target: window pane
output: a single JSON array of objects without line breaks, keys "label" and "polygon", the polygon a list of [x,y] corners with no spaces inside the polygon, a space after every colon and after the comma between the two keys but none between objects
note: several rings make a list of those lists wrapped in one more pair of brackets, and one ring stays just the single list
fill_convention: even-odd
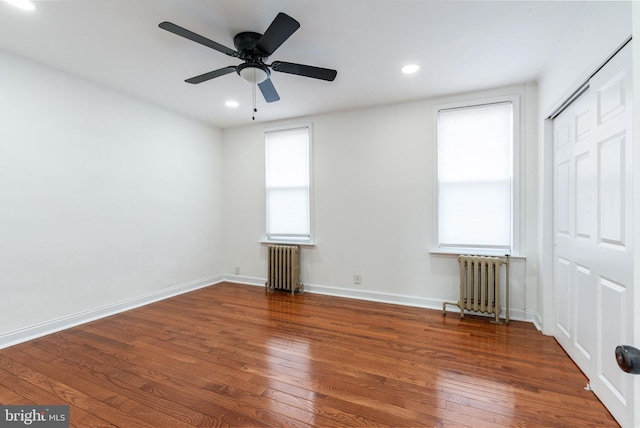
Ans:
[{"label": "window pane", "polygon": [[500,179],[511,176],[512,124],[510,103],[441,111],[439,115],[438,131],[439,145],[439,179],[449,181],[464,181]]},{"label": "window pane", "polygon": [[266,139],[267,149],[266,153],[267,187],[278,187],[307,186],[309,182],[309,168],[308,133],[306,128],[300,129],[266,133]]},{"label": "window pane", "polygon": [[304,188],[302,189],[270,189],[268,192],[268,200],[267,215],[268,223],[267,227],[269,235],[309,235],[308,210],[308,190]]},{"label": "window pane", "polygon": [[509,248],[511,240],[510,226],[511,218],[510,196],[511,186],[509,181],[495,181],[491,182],[464,183],[460,182],[452,183],[443,183],[440,188],[441,195],[439,203],[439,235],[441,246],[468,247],[486,246],[490,247]]},{"label": "window pane", "polygon": [[511,249],[512,233],[512,163],[513,131],[511,103],[500,103],[439,111],[438,119],[438,233],[439,247],[476,247]]}]

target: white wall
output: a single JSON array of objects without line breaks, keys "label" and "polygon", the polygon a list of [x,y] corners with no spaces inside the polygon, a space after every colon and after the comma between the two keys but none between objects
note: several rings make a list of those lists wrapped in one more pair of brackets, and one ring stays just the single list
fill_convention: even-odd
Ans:
[{"label": "white wall", "polygon": [[[433,106],[444,102],[479,99],[507,93],[518,93],[521,98],[524,135],[522,160],[525,179],[521,183],[522,189],[535,190],[536,166],[535,85],[520,85],[516,87],[438,99],[315,116],[289,122],[311,121],[313,125],[315,247],[302,249],[302,277],[306,290],[339,295],[440,308],[443,300],[458,300],[458,266],[455,256],[433,255],[428,252],[435,247],[434,224],[435,159]],[[266,274],[266,248],[259,243],[264,234],[264,161],[263,134],[265,126],[274,126],[270,123],[224,130],[223,134],[224,148],[224,193],[225,255],[224,270],[228,279],[263,285]],[[527,272],[525,260],[519,259],[512,262],[512,317],[532,319],[528,298],[536,299],[537,293],[528,291],[529,283],[536,284],[536,273]],[[523,237],[522,255],[535,257],[535,220],[524,212],[536,212],[535,198],[523,197],[523,222],[521,229]],[[354,273],[362,274],[362,284],[354,285]],[[236,267],[240,268],[240,276],[231,275]]]},{"label": "white wall", "polygon": [[213,282],[222,275],[222,167],[221,130],[6,53],[0,53],[0,347],[101,315]]},{"label": "white wall", "polygon": [[[224,272],[228,278],[260,285],[266,273],[266,250],[259,242],[263,233],[263,125],[219,130],[93,84],[0,52],[0,226],[0,347],[41,327],[43,332],[60,320],[60,327],[112,309],[123,308],[218,280]],[[431,111],[435,104],[497,95],[504,91],[493,91],[303,118],[314,123],[315,247],[303,249],[303,279],[308,290],[432,307],[457,297],[457,265],[454,257],[429,254],[434,244],[434,125]],[[542,119],[630,34],[630,3],[592,2],[585,9],[582,19],[560,46],[539,82],[507,89],[521,94],[524,120],[523,128],[521,226],[522,245],[519,252],[527,258],[512,261],[512,317],[550,324],[550,242],[550,208],[548,159]],[[353,273],[361,273],[363,284],[353,285]],[[240,276],[230,275],[239,267]]]},{"label": "white wall", "polygon": [[553,178],[551,136],[544,120],[572,93],[582,85],[624,42],[631,34],[631,2],[589,2],[580,20],[558,47],[555,56],[551,59],[539,81],[539,130],[538,157],[543,161],[539,164],[538,185],[540,203],[538,217],[539,223],[535,226],[541,236],[538,251],[541,268],[539,279],[539,304],[535,310],[542,315],[542,325],[544,334],[552,334],[552,229],[552,182]]}]

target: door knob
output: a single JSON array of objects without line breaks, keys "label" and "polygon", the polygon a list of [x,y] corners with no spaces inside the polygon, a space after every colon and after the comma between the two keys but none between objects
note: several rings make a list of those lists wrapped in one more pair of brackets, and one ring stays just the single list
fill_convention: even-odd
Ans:
[{"label": "door knob", "polygon": [[634,374],[640,374],[640,350],[634,347],[626,345],[621,345],[616,347],[615,354],[617,363],[621,370],[627,373]]}]

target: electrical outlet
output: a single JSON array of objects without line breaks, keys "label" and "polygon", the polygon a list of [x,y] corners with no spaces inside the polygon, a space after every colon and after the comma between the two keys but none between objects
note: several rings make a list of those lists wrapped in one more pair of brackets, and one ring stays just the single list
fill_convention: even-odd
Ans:
[{"label": "electrical outlet", "polygon": [[239,267],[235,267],[234,272],[235,275],[239,275],[240,269]]},{"label": "electrical outlet", "polygon": [[361,284],[361,275],[359,274],[354,274],[354,283],[357,284]]}]

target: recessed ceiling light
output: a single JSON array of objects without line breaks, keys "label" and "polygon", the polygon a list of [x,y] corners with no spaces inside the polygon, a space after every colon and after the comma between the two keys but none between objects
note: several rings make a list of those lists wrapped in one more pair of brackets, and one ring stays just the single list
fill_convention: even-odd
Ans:
[{"label": "recessed ceiling light", "polygon": [[35,7],[34,3],[29,0],[5,0],[5,1],[13,6],[21,9],[30,11],[35,9]]},{"label": "recessed ceiling light", "polygon": [[402,68],[402,72],[406,74],[411,74],[416,72],[419,70],[419,66],[415,64],[410,64],[403,67]]},{"label": "recessed ceiling light", "polygon": [[231,108],[235,108],[239,106],[239,103],[237,101],[229,100],[230,101],[226,101],[225,104],[226,106]]}]

